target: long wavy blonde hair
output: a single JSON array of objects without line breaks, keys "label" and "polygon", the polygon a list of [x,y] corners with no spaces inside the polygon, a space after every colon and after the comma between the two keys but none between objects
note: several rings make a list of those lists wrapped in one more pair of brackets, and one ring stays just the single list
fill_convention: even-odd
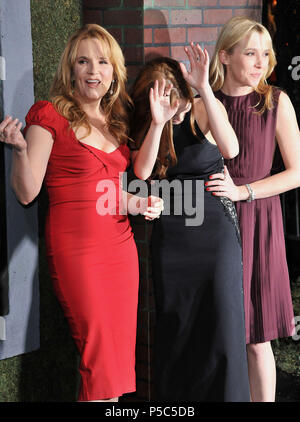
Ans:
[{"label": "long wavy blonde hair", "polygon": [[54,80],[50,90],[50,94],[52,102],[57,111],[69,121],[72,128],[82,126],[86,127],[89,135],[91,131],[91,127],[86,114],[81,107],[79,101],[76,99],[72,82],[73,69],[76,61],[79,44],[83,39],[98,39],[101,43],[104,53],[109,59],[113,67],[113,77],[114,81],[112,94],[108,91],[101,101],[101,107],[105,115],[106,124],[110,133],[116,137],[120,143],[126,142],[129,128],[129,120],[128,113],[131,101],[125,90],[125,85],[127,77],[123,53],[118,43],[110,33],[100,26],[96,24],[88,24],[75,32],[70,38],[62,54]]},{"label": "long wavy blonde hair", "polygon": [[[158,57],[145,64],[138,75],[131,90],[131,96],[134,105],[134,109],[131,118],[131,129],[130,136],[135,142],[136,148],[139,149],[144,140],[151,123],[151,114],[149,98],[149,94],[150,88],[154,86],[155,79],[161,82],[164,78],[168,84],[172,83],[173,87],[170,96],[170,102],[172,106],[177,99],[183,99],[191,103],[190,123],[193,134],[197,136],[194,123],[195,122],[193,101],[194,97],[193,92],[191,88],[184,78],[179,64],[176,60],[166,57]],[[172,121],[170,120],[165,125],[163,130],[158,154],[154,171],[152,176],[156,176],[160,178],[165,178],[168,167],[177,164],[177,159],[173,142],[173,132]]]},{"label": "long wavy blonde hair", "polygon": [[239,16],[231,19],[224,25],[216,43],[215,50],[210,63],[210,83],[214,91],[217,91],[221,89],[224,83],[226,75],[226,66],[220,61],[220,51],[225,50],[229,55],[233,53],[234,49],[238,42],[254,31],[255,31],[264,36],[269,45],[269,62],[267,71],[260,80],[255,90],[260,96],[264,98],[259,113],[263,113],[267,109],[273,109],[272,91],[273,92],[272,86],[268,85],[267,79],[271,74],[276,64],[276,59],[271,37],[267,29],[261,24],[245,17]]}]

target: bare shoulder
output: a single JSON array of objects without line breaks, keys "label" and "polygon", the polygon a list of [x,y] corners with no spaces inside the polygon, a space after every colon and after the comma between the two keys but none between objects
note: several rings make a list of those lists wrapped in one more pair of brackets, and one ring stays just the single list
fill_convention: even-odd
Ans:
[{"label": "bare shoulder", "polygon": [[279,95],[278,102],[278,110],[282,111],[294,109],[294,108],[290,99],[286,92],[282,91],[281,90]]},{"label": "bare shoulder", "polygon": [[287,122],[293,121],[295,118],[295,111],[292,103],[288,95],[283,91],[281,91],[279,95],[278,103],[277,118],[277,123],[280,123],[279,124],[284,121]]},{"label": "bare shoulder", "polygon": [[287,93],[283,90],[278,88],[277,90],[279,94],[278,95],[278,102],[280,102],[284,101],[289,100],[289,97]]},{"label": "bare shoulder", "polygon": [[276,128],[276,138],[279,145],[282,149],[287,148],[295,154],[299,155],[300,151],[299,149],[300,143],[299,127],[298,126],[295,110],[291,101],[289,97],[285,92],[281,91],[279,96],[278,103],[277,115]]}]

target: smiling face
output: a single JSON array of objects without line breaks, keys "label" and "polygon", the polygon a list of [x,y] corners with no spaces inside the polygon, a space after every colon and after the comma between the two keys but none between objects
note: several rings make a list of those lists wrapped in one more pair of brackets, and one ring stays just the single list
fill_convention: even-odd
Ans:
[{"label": "smiling face", "polygon": [[99,103],[110,87],[113,79],[113,67],[103,46],[100,40],[93,38],[88,38],[80,41],[77,52],[76,60],[73,69],[74,90],[76,96],[82,104],[89,104],[99,102]]},{"label": "smiling face", "polygon": [[230,54],[222,50],[220,53],[220,59],[226,68],[225,85],[229,85],[236,88],[248,87],[254,89],[258,85],[260,80],[265,78],[268,68],[269,62],[270,46],[268,41],[264,35],[256,31],[254,31],[238,42],[234,48],[232,53]]}]

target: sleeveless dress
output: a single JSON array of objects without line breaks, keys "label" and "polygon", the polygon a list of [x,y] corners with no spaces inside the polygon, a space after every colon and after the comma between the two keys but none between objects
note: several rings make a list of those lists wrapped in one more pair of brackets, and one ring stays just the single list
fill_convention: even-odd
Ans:
[{"label": "sleeveless dress", "polygon": [[[55,292],[62,306],[81,357],[80,367],[81,381],[79,400],[84,401],[112,398],[135,390],[135,352],[138,286],[138,259],[136,247],[127,215],[120,215],[117,210],[111,210],[111,214],[99,215],[97,207],[102,195],[106,195],[106,191],[99,183],[109,180],[119,192],[119,173],[124,172],[129,164],[129,150],[126,145],[122,145],[110,154],[78,141],[67,120],[56,112],[52,104],[46,101],[41,101],[33,105],[26,117],[26,131],[30,125],[38,125],[51,132],[54,142],[45,177],[45,183],[49,197],[49,205],[45,235],[48,262]],[[120,207],[117,194],[114,203],[110,202],[112,208]]]},{"label": "sleeveless dress", "polygon": [[[285,243],[281,207],[279,195],[256,200],[249,203],[245,201],[236,202],[236,208],[240,224],[243,254],[246,337],[247,343],[262,343],[274,339],[293,335],[294,329],[294,319],[288,270],[286,259]],[[234,97],[225,95],[221,90],[215,93],[216,97],[222,102],[227,111],[229,120],[239,140],[240,151],[238,156],[230,160],[226,160],[227,167],[232,178],[236,185],[244,185],[270,176],[276,144],[275,137],[277,109],[280,92],[279,88],[273,88],[274,109],[264,112],[263,116],[254,113],[254,108],[260,101],[259,95],[255,91],[246,95]]]},{"label": "sleeveless dress", "polygon": [[[182,185],[182,194],[176,190],[168,206],[166,197],[164,210],[161,216],[153,225],[151,243],[153,278],[156,306],[156,317],[154,350],[155,390],[158,401],[197,401],[240,402],[249,401],[249,391],[245,336],[242,282],[242,261],[238,227],[234,206],[230,200],[225,200],[212,196],[209,192],[197,189],[197,182],[202,184],[208,180],[209,175],[223,170],[223,159],[217,147],[207,140],[196,125],[198,137],[194,136],[190,128],[188,112],[184,121],[179,125],[173,125],[173,141],[178,161],[176,165],[168,169],[167,177],[169,182]],[[198,208],[204,207],[204,219],[202,224],[190,225],[191,212],[183,204],[191,201],[195,205],[203,192],[204,198]],[[180,204],[183,210],[181,214],[177,211]]]}]

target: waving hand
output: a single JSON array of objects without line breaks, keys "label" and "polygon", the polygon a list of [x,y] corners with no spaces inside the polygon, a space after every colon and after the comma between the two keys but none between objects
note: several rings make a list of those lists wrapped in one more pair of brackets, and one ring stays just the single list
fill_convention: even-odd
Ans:
[{"label": "waving hand", "polygon": [[183,75],[185,79],[191,86],[197,90],[203,89],[209,85],[209,57],[208,53],[206,49],[202,50],[199,44],[194,45],[191,41],[189,50],[186,46],[185,51],[188,57],[190,64],[190,71],[187,71],[186,66],[182,63],[180,63],[181,68]]},{"label": "waving hand", "polygon": [[21,151],[27,148],[27,144],[21,132],[22,123],[18,119],[14,119],[10,116],[7,116],[0,124],[0,142],[13,146],[16,150]]},{"label": "waving hand", "polygon": [[173,87],[172,84],[167,85],[166,80],[163,79],[161,83],[157,80],[155,82],[154,87],[150,89],[149,97],[152,119],[155,124],[160,124],[164,125],[168,121],[174,116],[177,110],[179,105],[179,101],[176,101],[172,107],[170,101],[170,94]]}]

